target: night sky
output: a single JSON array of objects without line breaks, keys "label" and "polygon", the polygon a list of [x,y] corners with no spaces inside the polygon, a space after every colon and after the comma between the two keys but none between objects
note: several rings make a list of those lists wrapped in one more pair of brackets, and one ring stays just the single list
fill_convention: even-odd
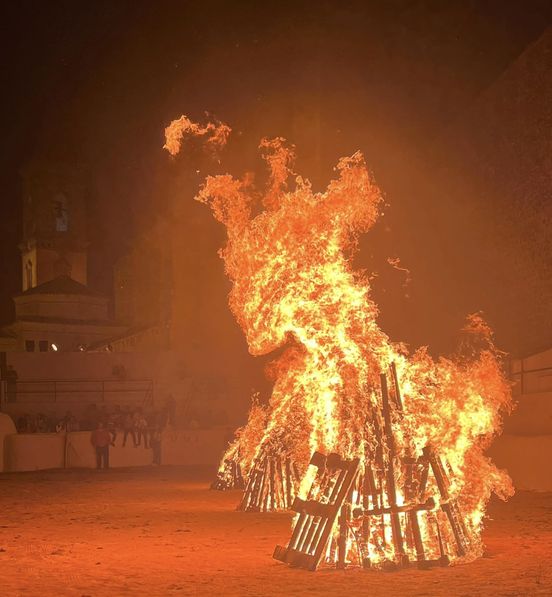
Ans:
[{"label": "night sky", "polygon": [[[11,294],[21,287],[17,243],[20,237],[20,168],[31,159],[52,158],[85,165],[89,176],[90,284],[109,293],[111,265],[163,206],[170,186],[170,165],[162,149],[164,125],[182,113],[200,119],[206,109],[237,130],[236,152],[227,158],[229,169],[238,174],[254,163],[256,143],[263,136],[284,135],[298,146],[298,170],[312,179],[316,189],[327,183],[337,158],[361,149],[395,210],[401,209],[401,194],[393,188],[396,179],[407,167],[408,157],[425,152],[431,143],[551,23],[552,5],[547,0],[519,2],[489,1],[283,2],[135,2],[4,2],[1,11],[3,54],[1,166],[2,206],[0,245],[0,321],[11,319]],[[381,251],[401,256],[400,223]],[[400,280],[381,277],[382,282],[400,288]],[[385,317],[385,289],[379,289]]]}]

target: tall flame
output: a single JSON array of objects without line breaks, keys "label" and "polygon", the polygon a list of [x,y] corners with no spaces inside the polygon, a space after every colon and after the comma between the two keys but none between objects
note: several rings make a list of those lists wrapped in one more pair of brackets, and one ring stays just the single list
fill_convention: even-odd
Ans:
[{"label": "tall flame", "polygon": [[[465,335],[476,339],[471,353],[433,360],[424,348],[410,355],[404,346],[393,343],[377,324],[378,308],[372,300],[368,278],[350,267],[359,234],[367,232],[381,215],[382,195],[359,152],[337,161],[336,176],[322,193],[313,192],[309,181],[293,173],[294,149],[281,138],[261,140],[260,151],[268,167],[269,181],[263,192],[253,188],[248,178],[240,180],[226,174],[207,178],[195,199],[211,207],[215,218],[226,226],[228,241],[220,253],[232,285],[229,304],[245,335],[251,355],[264,355],[284,347],[281,356],[269,367],[274,385],[267,412],[256,409],[225,458],[237,458],[246,473],[260,452],[267,451],[289,457],[305,469],[312,451],[336,452],[345,458],[370,459],[376,447],[373,414],[381,410],[379,378],[394,363],[402,388],[403,413],[393,413],[392,424],[398,451],[420,453],[427,444],[438,450],[454,473],[450,491],[462,505],[473,536],[479,537],[485,506],[493,491],[504,498],[512,492],[510,479],[483,454],[501,423],[500,412],[510,406],[510,388],[502,373],[499,355],[493,346],[491,332],[478,314],[469,317]],[[185,116],[166,129],[180,131],[195,133]],[[219,125],[207,125],[204,129],[220,143]],[[231,129],[224,127],[224,142]],[[169,135],[167,147],[175,143]]]}]

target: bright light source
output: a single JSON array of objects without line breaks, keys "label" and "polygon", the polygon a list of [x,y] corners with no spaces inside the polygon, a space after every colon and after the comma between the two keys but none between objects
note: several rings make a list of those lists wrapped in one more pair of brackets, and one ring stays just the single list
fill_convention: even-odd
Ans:
[{"label": "bright light source", "polygon": [[57,346],[55,343],[51,343],[51,349],[54,351],[58,351],[58,347]]}]

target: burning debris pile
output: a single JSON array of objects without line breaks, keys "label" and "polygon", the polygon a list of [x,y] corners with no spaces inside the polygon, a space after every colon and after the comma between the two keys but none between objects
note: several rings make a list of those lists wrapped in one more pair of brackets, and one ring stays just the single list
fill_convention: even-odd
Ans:
[{"label": "burning debris pile", "polygon": [[470,553],[472,538],[457,503],[449,491],[451,484],[440,457],[426,446],[416,458],[406,452],[402,457],[398,457],[392,422],[391,396],[395,415],[402,416],[402,401],[393,363],[394,392],[390,394],[386,375],[381,373],[381,393],[382,405],[381,420],[374,419],[376,438],[373,460],[366,461],[361,469],[359,457],[346,462],[337,454],[324,455],[316,451],[309,463],[318,470],[306,493],[306,499],[296,498],[292,506],[293,510],[299,513],[288,548],[277,547],[273,556],[281,561],[312,570],[316,569],[323,557],[341,567],[353,562],[368,568],[373,562],[389,569],[415,561],[420,568],[448,565],[451,559],[465,557]]},{"label": "burning debris pile", "polygon": [[[262,355],[283,349],[268,371],[275,385],[267,408],[254,404],[247,422],[225,454],[217,482],[219,488],[246,485],[241,508],[261,511],[291,508],[298,512],[289,546],[276,548],[275,558],[313,570],[321,563],[382,567],[417,562],[421,566],[476,558],[482,551],[480,536],[486,503],[493,492],[504,498],[513,491],[507,474],[498,470],[483,453],[500,426],[500,411],[509,407],[510,393],[488,328],[478,315],[470,317],[466,328],[474,339],[471,354],[434,361],[423,348],[410,356],[404,346],[392,343],[377,323],[378,310],[371,298],[369,280],[350,266],[358,235],[368,231],[380,216],[382,197],[359,152],[338,161],[337,176],[323,193],[314,193],[308,180],[292,173],[294,150],[281,138],[261,141],[260,149],[269,169],[269,181],[264,191],[254,187],[249,176],[240,181],[228,175],[208,177],[195,199],[210,206],[216,219],[227,227],[228,243],[220,252],[232,282],[229,304],[244,332],[252,355]],[[213,147],[224,144],[230,129],[221,123],[199,127],[183,116],[167,128],[167,150],[177,154],[185,134],[204,134]]]}]

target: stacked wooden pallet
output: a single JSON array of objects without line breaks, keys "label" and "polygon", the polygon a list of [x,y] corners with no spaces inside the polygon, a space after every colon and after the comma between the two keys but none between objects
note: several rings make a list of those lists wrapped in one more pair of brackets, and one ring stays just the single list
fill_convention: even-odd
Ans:
[{"label": "stacked wooden pallet", "polygon": [[361,467],[358,458],[346,460],[334,453],[326,457],[317,451],[309,463],[318,469],[305,500],[295,498],[291,508],[298,513],[288,547],[277,546],[274,553],[275,559],[314,571],[324,560],[342,568],[351,562],[365,567],[396,568],[416,564],[421,568],[448,565],[451,558],[464,556],[470,551],[470,534],[457,501],[451,497],[449,475],[441,457],[428,446],[415,457],[406,449],[397,450],[392,421],[402,416],[403,406],[396,370],[391,367],[392,386],[390,390],[386,374],[381,374],[381,413],[371,413],[369,428],[375,436],[375,449],[366,448],[367,457]]},{"label": "stacked wooden pallet", "polygon": [[292,505],[300,479],[296,465],[289,458],[262,453],[254,462],[249,474],[243,498],[238,507],[239,510],[262,512],[289,509]]}]

